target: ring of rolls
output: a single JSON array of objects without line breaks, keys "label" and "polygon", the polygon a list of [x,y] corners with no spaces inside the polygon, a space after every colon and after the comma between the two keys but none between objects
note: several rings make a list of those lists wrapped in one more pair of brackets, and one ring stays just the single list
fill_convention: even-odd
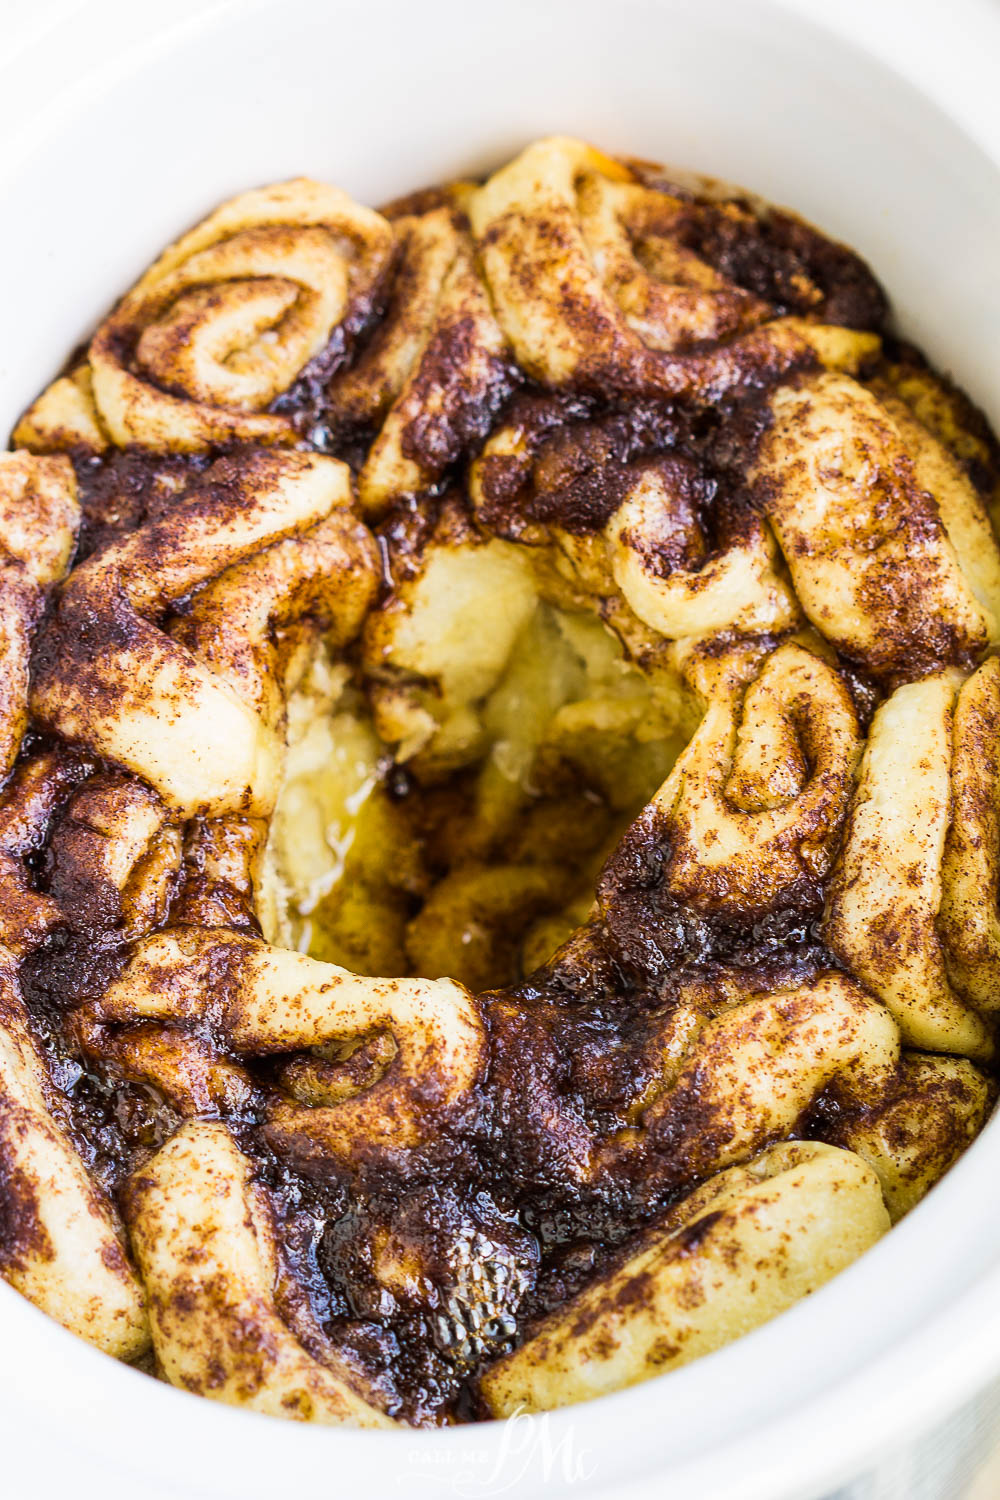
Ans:
[{"label": "ring of rolls", "polygon": [[[888,330],[885,299],[862,261],[799,219],[726,186],[552,137],[487,177],[413,195],[375,213],[326,185],[300,179],[233,198],[167,249],[101,324],[87,349],[26,411],[0,464],[0,1267],[10,1285],[95,1347],[208,1398],[295,1420],[390,1428],[540,1411],[628,1386],[721,1347],[816,1291],[916,1205],[981,1130],[993,1105],[1000,976],[1000,553],[990,514],[1000,467],[993,435],[970,403]],[[344,828],[305,792],[363,734],[374,748],[336,814],[380,789],[383,828],[434,804],[458,854],[426,876],[427,827],[359,862],[361,823]],[[309,946],[309,916],[336,884],[358,903],[373,881],[403,936],[363,973]],[[580,681],[534,721],[531,694],[558,646]],[[523,854],[550,784],[570,808],[541,854]],[[502,933],[535,922],[514,969],[491,969]],[[290,853],[299,837],[330,855],[299,889]]]}]

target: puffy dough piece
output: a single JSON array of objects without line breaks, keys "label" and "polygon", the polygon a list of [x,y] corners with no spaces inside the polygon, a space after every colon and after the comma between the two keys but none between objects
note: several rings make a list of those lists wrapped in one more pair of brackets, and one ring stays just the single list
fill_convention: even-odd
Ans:
[{"label": "puffy dough piece", "polygon": [[0,454],[0,781],[4,780],[14,764],[27,722],[30,650],[33,633],[42,611],[46,588],[60,578],[67,568],[75,545],[80,516],[74,472],[69,459],[57,456],[36,457],[20,451]]},{"label": "puffy dough piece", "polygon": [[[348,508],[337,505],[329,516],[304,532],[288,536],[228,569],[204,587],[171,626],[171,635],[223,681],[257,714],[267,730],[286,738],[287,696],[304,664],[313,660],[319,634],[328,648],[343,646],[357,633],[379,589],[380,563],[374,538]],[[254,900],[267,828],[264,820],[230,817],[202,823],[188,835],[187,859],[188,875],[177,920],[203,926],[254,924]]]},{"label": "puffy dough piece", "polygon": [[0,954],[0,1187],[4,1203],[4,1220],[0,1243],[0,1273],[16,1289],[55,1320],[106,1353],[124,1359],[136,1358],[148,1347],[149,1333],[144,1294],[116,1233],[109,1206],[96,1191],[70,1139],[50,1113],[42,1091],[43,1064],[31,1038],[8,955]]},{"label": "puffy dough piece", "polygon": [[38,721],[143,777],[178,814],[241,812],[266,815],[276,797],[282,750],[280,738],[226,680],[160,629],[157,619],[171,605],[220,572],[291,533],[305,531],[336,508],[351,504],[350,477],[345,465],[316,455],[258,452],[221,460],[170,512],[103,550],[74,572],[40,647],[31,703]]},{"label": "puffy dough piece", "polygon": [[875,385],[876,394],[900,435],[910,459],[917,484],[936,500],[941,517],[969,587],[992,620],[991,642],[996,642],[1000,633],[1000,548],[984,502],[960,460],[938,435],[930,430],[906,402],[880,385]]},{"label": "puffy dough piece", "polygon": [[[585,590],[605,599],[617,587],[636,617],[669,642],[728,629],[779,633],[802,621],[771,531],[750,505],[713,505],[712,486],[696,465],[675,454],[647,458],[633,456],[632,448],[643,443],[617,417],[571,423],[568,430],[556,398],[523,398],[508,422],[491,436],[469,472],[469,493],[481,522],[496,534],[529,545],[558,544]],[[702,506],[712,505],[715,536],[707,536]]]},{"label": "puffy dough piece", "polygon": [[365,514],[378,516],[401,496],[417,494],[435,482],[468,445],[484,436],[496,411],[512,386],[505,338],[496,321],[487,291],[480,279],[467,233],[455,228],[452,256],[439,288],[420,346],[415,350],[397,394],[370,449],[358,479],[358,498]]},{"label": "puffy dough piece", "polygon": [[462,233],[460,203],[466,195],[463,185],[457,185],[424,211],[415,210],[389,219],[394,245],[394,269],[384,314],[351,364],[335,374],[328,387],[329,401],[339,420],[348,426],[378,426],[399,395],[408,376],[425,345],[438,304],[442,285],[453,263]]},{"label": "puffy dough piece", "polygon": [[226,932],[182,929],[155,934],[138,945],[129,966],[92,1009],[97,1020],[114,1022],[207,1020],[217,1027],[236,1051],[249,1054],[279,1053],[390,1032],[396,1049],[387,1070],[364,1092],[325,1108],[312,1109],[292,1102],[276,1104],[271,1113],[270,1133],[314,1143],[346,1163],[358,1162],[371,1150],[408,1149],[432,1139],[442,1112],[458,1106],[479,1080],[485,1059],[485,1037],[477,1006],[464,987],[450,980],[360,978],[339,967]]},{"label": "puffy dough piece", "polygon": [[[499,321],[525,371],[544,384],[692,394],[709,402],[736,385],[828,358],[852,368],[880,347],[874,335],[814,325],[790,317],[761,326],[771,307],[729,284],[676,240],[674,219],[680,206],[678,199],[640,186],[627,166],[572,138],[554,137],[533,143],[470,198],[469,216]],[[735,334],[731,344],[685,355],[685,343]],[[637,257],[632,238],[643,241],[643,259]]]},{"label": "puffy dough piece", "polygon": [[951,777],[952,813],[945,843],[942,868],[943,885],[938,923],[951,982],[978,1009],[992,1013],[1000,1008],[1000,921],[997,909],[997,892],[1000,887],[1000,660],[991,657],[962,686],[955,705]]},{"label": "puffy dough piece", "polygon": [[209,1398],[286,1419],[363,1427],[390,1427],[396,1425],[355,1391],[330,1350],[325,1364],[310,1356],[281,1320],[275,1305],[276,1249],[267,1205],[252,1180],[252,1168],[221,1123],[188,1123],[126,1185],[126,1210],[135,1250],[150,1297],[153,1343],[160,1367],[170,1383]]},{"label": "puffy dough piece", "polygon": [[1000,495],[1000,477],[997,470],[996,449],[988,424],[982,414],[965,395],[946,378],[921,365],[905,363],[885,365],[883,378],[870,383],[882,400],[888,392],[903,403],[925,432],[929,432],[963,467],[962,473],[974,472],[995,523],[997,499]]},{"label": "puffy dough piece", "polygon": [[296,440],[291,418],[265,411],[324,347],[339,324],[354,325],[364,314],[390,258],[392,237],[388,222],[335,188],[303,178],[249,192],[230,200],[164,252],[102,325],[91,344],[90,363],[97,418],[116,444],[136,443],[158,451],[196,451],[235,440],[280,443]]},{"label": "puffy dough piece", "polygon": [[856,1156],[820,1143],[790,1143],[770,1148],[746,1166],[735,1167],[711,1179],[669,1213],[634,1254],[551,1317],[526,1344],[488,1369],[481,1382],[482,1395],[494,1417],[552,1409],[621,1389],[691,1361],[760,1326],[824,1284],[872,1246],[890,1226],[876,1175]]},{"label": "puffy dough piece", "polygon": [[896,1080],[879,1096],[839,1110],[821,1131],[823,1138],[857,1153],[877,1172],[891,1218],[896,1221],[925,1196],[982,1129],[996,1093],[986,1076],[967,1059],[903,1054]]},{"label": "puffy dough piece", "polygon": [[166,809],[155,793],[132,778],[116,772],[90,778],[72,797],[49,839],[48,893],[60,904],[67,926],[93,930],[117,928],[127,937],[136,937],[164,920],[181,858],[181,832],[169,823]]},{"label": "puffy dough piece", "polygon": [[[235,564],[202,589],[172,627],[171,634],[233,688],[271,730],[283,730],[286,712],[285,656],[304,630],[311,637],[321,628],[330,647],[343,646],[357,634],[377,594],[381,567],[376,543],[367,528],[344,505],[338,505],[329,516],[304,532],[284,538],[245,561]],[[285,650],[279,649],[275,636],[283,632]]]},{"label": "puffy dough piece", "polygon": [[[742,698],[722,695],[710,703],[699,727],[656,796],[623,840],[623,851],[651,840],[667,850],[662,877],[662,891],[699,911],[752,914],[815,896],[815,888],[828,872],[850,800],[861,740],[849,691],[835,669],[799,645],[787,644],[771,654]],[[606,884],[609,901],[614,898],[618,855],[609,863]]]},{"label": "puffy dough piece", "polygon": [[902,686],[876,711],[862,760],[858,788],[828,892],[824,936],[833,953],[893,1012],[907,1044],[929,1050],[987,1059],[994,1051],[989,1029],[950,984],[937,925],[943,897],[942,865],[951,808],[952,710],[962,677],[954,670]]},{"label": "puffy dough piece", "polygon": [[576,178],[576,205],[581,232],[595,270],[628,326],[651,349],[667,352],[749,331],[768,318],[769,303],[729,281],[682,243],[678,230],[683,203],[673,195],[607,174],[598,154],[586,148],[591,169]]},{"label": "puffy dough piece", "polygon": [[800,603],[814,626],[848,656],[881,678],[896,679],[970,660],[1000,634],[1000,555],[981,500],[934,439],[894,403],[891,412],[869,391],[847,376],[827,372],[778,389],[769,397],[773,423],[763,440],[753,472],[790,569]]},{"label": "puffy dough piece", "polygon": [[753,513],[747,512],[740,532],[714,554],[705,555],[702,537],[691,537],[697,557],[688,565],[676,565],[670,555],[677,528],[677,508],[670,483],[670,469],[662,464],[644,469],[605,529],[613,578],[630,608],[642,622],[670,641],[727,630],[782,632],[800,620],[793,595],[778,569],[778,551],[769,528]]},{"label": "puffy dough piece", "polygon": [[[759,1150],[771,1138],[791,1132],[802,1114],[834,1080],[844,1100],[872,1102],[882,1097],[894,1082],[899,1055],[899,1032],[888,1012],[849,979],[829,972],[798,988],[750,998],[702,1027],[673,1082],[644,1112],[642,1120],[653,1155],[651,1170],[659,1178],[680,1183],[733,1164]],[[610,1166],[621,1147],[613,1140],[596,1158]]]},{"label": "puffy dough piece", "polygon": [[807,983],[762,994],[744,972],[735,985],[713,976],[701,997],[693,994],[667,1007],[635,1051],[636,1094],[627,1104],[627,1128],[603,1129],[581,1119],[575,1093],[567,1087],[557,1046],[546,1045],[529,1012],[509,1000],[491,1004],[491,1089],[502,1100],[503,1116],[520,1141],[535,1141],[535,1159],[558,1162],[559,1179],[615,1188],[624,1181],[641,1181],[645,1192],[680,1188],[752,1156],[771,1141],[792,1134],[803,1116],[832,1085],[844,1110],[876,1103],[896,1088],[900,1052],[898,1028],[886,1008],[843,974],[825,971]]},{"label": "puffy dough piece", "polygon": [[75,449],[101,452],[110,446],[110,440],[98,414],[94,399],[92,374],[89,364],[82,364],[68,375],[59,377],[30,406],[19,420],[12,433],[12,444],[33,453],[48,454]]}]

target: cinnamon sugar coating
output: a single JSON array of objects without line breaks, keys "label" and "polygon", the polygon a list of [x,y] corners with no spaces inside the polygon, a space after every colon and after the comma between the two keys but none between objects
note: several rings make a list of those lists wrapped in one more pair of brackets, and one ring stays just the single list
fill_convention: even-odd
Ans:
[{"label": "cinnamon sugar coating", "polygon": [[326,184],[298,179],[234,197],[166,249],[15,427],[0,482],[0,1275],[95,1346],[204,1396],[294,1420],[376,1427],[441,1424],[559,1406],[636,1383],[719,1347],[821,1287],[918,1202],[976,1136],[993,1106],[999,984],[1000,553],[990,513],[1000,491],[997,445],[981,414],[891,329],[885,295],[862,260],[812,226],[739,190],[556,137],[535,143],[487,178],[420,192],[376,212]]}]

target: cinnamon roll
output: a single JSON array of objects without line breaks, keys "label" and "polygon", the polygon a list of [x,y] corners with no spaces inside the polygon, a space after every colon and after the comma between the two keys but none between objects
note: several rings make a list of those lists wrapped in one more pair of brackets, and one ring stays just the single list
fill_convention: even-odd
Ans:
[{"label": "cinnamon roll", "polygon": [[[200,608],[193,624],[194,637],[206,637],[223,670],[217,671],[160,628],[158,621],[170,607],[219,574],[297,531],[306,534],[351,499],[348,471],[334,460],[311,455],[257,452],[219,460],[172,511],[86,561],[70,579],[40,647],[31,705],[38,722],[142,775],[179,814],[242,812],[267,814],[272,808],[281,766],[277,727],[260,716],[261,666],[226,655]],[[237,590],[248,589],[260,611],[252,629],[263,637],[291,601],[283,596],[283,554],[255,564],[276,574],[277,599],[261,611],[260,578],[229,580]],[[375,570],[367,538],[352,557],[337,556],[348,578],[342,591],[354,609],[355,587],[369,593]],[[300,590],[311,578],[298,557],[288,571],[288,589]],[[327,530],[304,566],[323,566],[328,560],[321,547]],[[172,715],[169,744],[159,734],[165,711]]]},{"label": "cinnamon roll", "polygon": [[848,376],[828,374],[776,391],[770,402],[772,422],[753,473],[763,490],[765,511],[774,527],[804,609],[813,625],[845,654],[879,677],[898,680],[954,663],[968,665],[997,640],[1000,627],[1000,553],[982,501],[962,467],[902,404],[889,396],[884,403]]},{"label": "cinnamon roll", "polygon": [[994,1103],[1000,979],[1000,555],[991,517],[1000,495],[1000,449],[972,402],[889,332],[886,298],[863,261],[796,216],[726,185],[555,138],[536,143],[486,178],[420,191],[376,211],[304,178],[241,194],[167,248],[18,422],[0,486],[0,1276],[71,1330],[181,1388],[273,1417],[367,1427],[444,1424],[564,1406],[671,1370],[736,1338],[821,1288],[921,1200],[983,1129]]},{"label": "cinnamon roll", "polygon": [[327,345],[334,330],[361,322],[375,293],[390,251],[390,230],[382,218],[328,185],[300,179],[234,198],[164,252],[100,328],[89,351],[94,404],[114,443],[139,443],[148,448],[186,451],[236,439],[272,443],[295,440],[291,421],[266,410]]},{"label": "cinnamon roll", "polygon": [[331,392],[334,417],[340,423],[380,424],[358,476],[358,496],[365,515],[378,516],[399,500],[429,490],[474,440],[487,434],[493,417],[512,387],[514,372],[503,333],[496,322],[489,294],[479,275],[462,205],[469,191],[459,187],[453,191],[451,203],[396,219],[394,227],[401,262],[396,277],[393,303],[356,366],[334,379]]},{"label": "cinnamon roll", "polygon": [[91,1179],[67,1131],[57,1121],[44,1096],[50,1085],[18,991],[10,956],[0,952],[0,1140],[5,1208],[0,1264],[5,1279],[64,1326],[106,1352],[127,1360],[142,1355],[149,1343],[145,1288],[130,1264],[112,1208]]},{"label": "cinnamon roll", "polygon": [[[727,281],[684,243],[684,202],[666,192],[645,188],[629,167],[572,138],[555,137],[534,144],[488,180],[469,202],[469,216],[498,315],[523,370],[544,385],[611,386],[632,393],[684,394],[710,403],[745,381],[766,380],[817,358],[835,368],[855,368],[878,349],[878,338],[864,330],[847,332],[803,317],[777,317],[768,302]],[[720,345],[706,352],[691,349],[703,343]]]},{"label": "cinnamon roll", "polygon": [[186,1126],[127,1184],[126,1201],[138,1261],[153,1297],[153,1336],[157,1357],[169,1381],[214,1399],[295,1420],[368,1427],[393,1425],[344,1376],[333,1353],[322,1361],[309,1353],[282,1320],[275,1304],[276,1249],[266,1201],[252,1179],[252,1168],[222,1124],[199,1123]]},{"label": "cinnamon roll", "polygon": [[[944,889],[942,862],[952,820],[952,740],[955,701],[966,688],[954,670],[901,686],[875,713],[861,765],[858,790],[827,897],[825,937],[832,950],[891,1010],[911,1046],[988,1058],[994,1049],[989,1028],[977,1009],[950,980],[938,924]],[[965,827],[952,836],[951,879],[961,885],[968,858],[961,849]]]},{"label": "cinnamon roll", "polygon": [[889,1225],[875,1174],[855,1157],[819,1143],[790,1143],[772,1147],[744,1166],[732,1167],[712,1178],[669,1212],[619,1267],[554,1315],[520,1348],[491,1367],[482,1381],[486,1402],[493,1416],[552,1409],[625,1387],[693,1360],[725,1343],[734,1324],[747,1332],[818,1287],[872,1245]]}]

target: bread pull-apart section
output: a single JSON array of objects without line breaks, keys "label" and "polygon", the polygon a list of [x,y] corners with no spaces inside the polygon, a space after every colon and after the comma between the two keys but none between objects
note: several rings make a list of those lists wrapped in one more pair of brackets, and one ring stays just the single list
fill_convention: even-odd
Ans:
[{"label": "bread pull-apart section", "polygon": [[[251,633],[234,644],[259,651],[255,664],[218,650],[218,630],[212,642],[221,672],[163,631],[161,618],[188,595],[228,569],[292,535],[300,535],[351,503],[350,473],[342,463],[315,455],[258,451],[218,461],[172,510],[104,549],[74,571],[41,644],[32,692],[32,711],[41,724],[127,768],[147,781],[178,815],[270,812],[277,792],[283,749],[281,735],[260,716],[261,653],[271,616],[258,614]],[[338,576],[348,613],[354,616],[376,573],[372,548],[365,557],[358,546],[347,556],[334,549],[336,561],[348,564]],[[290,560],[285,552],[272,563],[279,576],[287,563],[325,566],[330,555],[320,546]],[[278,608],[295,596],[284,577],[277,580]],[[308,586],[300,594],[303,607],[310,607]],[[246,586],[253,592],[260,582],[251,573]],[[255,701],[244,698],[248,677]]]},{"label": "bread pull-apart section", "polygon": [[182,883],[170,915],[180,924],[201,927],[229,926],[237,930],[257,931],[263,919],[262,867],[268,820],[233,816],[197,820],[187,827],[183,850]]},{"label": "bread pull-apart section", "polygon": [[[965,881],[975,881],[977,865],[989,852],[966,846],[976,835],[961,822],[951,837],[955,702],[961,693],[978,694],[978,674],[963,689],[961,674],[954,669],[899,687],[874,715],[861,763],[858,787],[826,898],[825,941],[845,966],[884,1002],[898,1022],[908,1045],[987,1060],[995,1049],[990,1029],[975,1008],[974,997],[963,994],[957,968],[955,984],[949,975],[942,935],[948,931],[957,947],[966,940],[955,917]],[[959,775],[977,749],[971,738],[959,756]],[[995,891],[978,890],[977,901],[995,903]],[[954,893],[941,924],[946,889]],[[945,874],[946,847],[950,856]]]},{"label": "bread pull-apart section", "polygon": [[373,339],[354,365],[334,379],[329,394],[334,423],[378,429],[358,476],[359,500],[365,515],[378,516],[399,499],[426,491],[468,447],[485,436],[514,379],[507,342],[496,321],[487,289],[481,278],[461,204],[469,189],[453,189],[450,201],[420,213],[404,214],[393,223],[397,252],[397,266],[390,303]]},{"label": "bread pull-apart section", "polygon": [[44,1066],[31,1036],[29,1022],[20,999],[10,954],[0,949],[0,1191],[4,1207],[0,1244],[0,1273],[16,1289],[53,1318],[106,1353],[125,1359],[137,1358],[148,1347],[149,1334],[144,1291],[127,1258],[108,1203],[92,1181],[64,1127],[54,1118],[43,1093]]},{"label": "bread pull-apart section", "polygon": [[[843,1109],[861,1108],[898,1092],[899,1030],[887,1010],[850,978],[827,970],[806,983],[766,989],[751,975],[743,975],[736,998],[727,1005],[717,993],[717,981],[703,994],[678,998],[643,1029],[646,1040],[623,1045],[623,1075],[616,1091],[617,1128],[603,1128],[582,1118],[574,1100],[577,1088],[589,1097],[587,1056],[562,1055],[564,1018],[519,1012],[504,998],[491,1004],[492,1078],[516,1141],[528,1141],[539,1160],[557,1162],[560,1178],[606,1188],[631,1180],[652,1194],[679,1189],[720,1169],[743,1162],[774,1140],[790,1135],[833,1086]],[[555,1031],[545,1036],[545,1018]]]},{"label": "bread pull-apart section", "polygon": [[919,1202],[982,1130],[996,1097],[995,1084],[968,1059],[904,1052],[894,1079],[877,1096],[845,1098],[836,1083],[831,1090],[832,1111],[819,1110],[818,1134],[825,1140],[855,1152],[876,1171],[891,1218],[895,1222]]},{"label": "bread pull-apart section", "polygon": [[71,797],[51,832],[48,849],[48,893],[59,906],[64,923],[81,932],[116,930],[125,938],[135,938],[160,925],[165,920],[180,868],[182,849],[181,834],[158,795],[142,783],[118,772],[90,777]]},{"label": "bread pull-apart section", "polygon": [[277,1250],[268,1206],[253,1179],[253,1168],[222,1123],[188,1123],[126,1184],[125,1203],[132,1241],[149,1295],[153,1345],[159,1366],[169,1383],[218,1401],[286,1419],[358,1427],[390,1427],[396,1424],[366,1399],[328,1346],[322,1361],[307,1352],[282,1319],[276,1304]]},{"label": "bread pull-apart section", "polygon": [[367,315],[392,251],[388,222],[333,187],[303,178],[246,193],[229,201],[166,250],[101,325],[90,346],[88,366],[50,387],[20,421],[18,438],[33,446],[40,438],[56,445],[105,447],[104,434],[116,445],[138,444],[160,452],[202,451],[237,440],[286,445],[298,436],[291,418],[268,409],[293,383],[305,366],[325,349],[336,330],[352,333]]},{"label": "bread pull-apart section", "polygon": [[899,1057],[899,1033],[890,1016],[856,984],[832,972],[800,987],[752,996],[702,1026],[682,1054],[681,1065],[665,1069],[664,1088],[644,1106],[639,1134],[629,1129],[601,1144],[591,1159],[590,1172],[615,1171],[615,1161],[624,1164],[635,1152],[644,1157],[643,1170],[653,1181],[678,1185],[747,1159],[773,1139],[792,1133],[799,1118],[834,1082],[845,1101],[879,1100],[894,1083]]},{"label": "bread pull-apart section", "polygon": [[556,137],[536,142],[496,173],[470,198],[468,213],[497,316],[523,370],[546,386],[693,396],[709,403],[731,389],[820,361],[853,370],[879,350],[875,333],[830,327],[797,317],[776,317],[770,304],[730,283],[681,242],[683,206],[679,198],[643,186],[629,167],[578,140]]},{"label": "bread pull-apart section", "polygon": [[494,1417],[552,1409],[629,1386],[693,1360],[760,1326],[815,1290],[869,1249],[890,1226],[876,1174],[855,1155],[821,1143],[791,1142],[768,1149],[745,1166],[733,1167],[711,1179],[666,1214],[637,1250],[547,1320],[524,1345],[489,1368],[481,1380],[481,1394]]},{"label": "bread pull-apart section", "polygon": [[74,550],[80,514],[76,496],[76,480],[69,460],[59,456],[36,456],[22,451],[0,454],[0,783],[5,779],[14,764],[27,722],[31,641],[43,611],[47,589],[64,575]]},{"label": "bread pull-apart section", "polygon": [[642,848],[657,848],[655,890],[647,899],[674,902],[707,915],[742,919],[791,906],[815,906],[821,902],[822,883],[830,869],[853,792],[861,739],[851,695],[836,669],[805,648],[789,642],[772,653],[744,693],[718,694],[707,706],[699,726],[662,787],[626,835],[605,871],[604,889],[618,899],[622,875]]},{"label": "bread pull-apart section", "polygon": [[283,730],[289,674],[283,669],[296,648],[315,636],[318,626],[330,648],[343,647],[357,634],[374,600],[378,584],[378,555],[370,534],[351,512],[349,490],[341,490],[332,513],[310,528],[276,542],[242,562],[234,564],[199,591],[173,625],[170,633],[236,691],[271,730]]},{"label": "bread pull-apart section", "polygon": [[433,1140],[443,1117],[458,1112],[480,1080],[485,1060],[485,1034],[477,1005],[464,987],[450,980],[364,978],[306,956],[222,931],[178,930],[160,933],[140,942],[123,974],[92,1007],[92,1018],[107,1024],[146,1020],[203,1023],[221,1035],[238,1055],[286,1054],[341,1042],[361,1042],[385,1032],[392,1043],[375,1060],[374,1075],[345,1090],[343,1075],[325,1092],[321,1065],[301,1088],[304,1104],[293,1097],[272,1105],[267,1134],[299,1148],[307,1156],[324,1153],[335,1162],[361,1165],[367,1154],[416,1148]]},{"label": "bread pull-apart section", "polygon": [[903,411],[893,408],[898,418],[907,413],[919,424],[922,436],[929,432],[943,451],[946,463],[956,463],[963,480],[972,479],[986,502],[992,519],[996,523],[1000,496],[1000,447],[984,415],[951,380],[935,371],[911,350],[908,358],[887,364],[879,376],[867,382],[887,407],[892,406],[887,396],[902,403]]},{"label": "bread pull-apart section", "polygon": [[329,386],[332,408],[337,420],[350,427],[374,429],[379,426],[399,396],[424,349],[436,315],[442,286],[462,243],[464,216],[461,206],[471,185],[459,183],[452,188],[430,193],[431,202],[404,202],[394,214],[391,204],[386,212],[392,235],[392,267],[384,313],[353,361],[334,375]]},{"label": "bread pull-apart section", "polygon": [[470,470],[469,492],[479,520],[495,534],[536,547],[548,544],[554,567],[620,630],[619,613],[608,603],[617,591],[626,609],[656,638],[668,642],[699,640],[727,630],[742,635],[783,632],[794,628],[802,618],[768,523],[748,503],[717,503],[712,484],[689,459],[676,453],[642,456],[642,433],[631,433],[618,421],[584,421],[548,432],[555,414],[541,402],[525,402],[521,413],[491,436]]},{"label": "bread pull-apart section", "polygon": [[745,1158],[772,1137],[790,1132],[799,1116],[835,1078],[845,1097],[866,1100],[878,1098],[889,1085],[899,1059],[899,1033],[889,1014],[857,985],[836,973],[825,973],[809,984],[752,997],[707,1023],[698,1034],[681,1069],[669,1087],[645,1109],[642,1120],[656,1147],[676,1145],[679,1131],[686,1139],[681,1159],[688,1174],[698,1176]]},{"label": "bread pull-apart section", "polygon": [[951,774],[951,814],[943,852],[941,901],[938,920],[948,972],[956,988],[980,1011],[994,1015],[1000,1008],[1000,926],[996,896],[1000,886],[1000,659],[991,656],[960,689],[953,712]]},{"label": "bread pull-apart section", "polygon": [[500,682],[517,640],[537,605],[537,592],[525,557],[506,540],[477,536],[466,523],[446,512],[423,550],[384,605],[369,616],[363,635],[363,662],[370,680],[375,724],[380,737],[394,748],[396,759],[405,762],[419,755],[422,763],[441,771],[473,760],[481,748],[482,730],[478,706]]},{"label": "bread pull-apart section", "polygon": [[38,890],[29,861],[43,848],[56,811],[86,773],[86,768],[75,755],[49,750],[21,759],[0,794],[0,944],[19,959],[45,942],[64,920],[63,907],[50,893]]},{"label": "bread pull-apart section", "polygon": [[672,464],[663,463],[642,468],[604,530],[613,580],[636,617],[668,641],[703,636],[724,630],[779,633],[792,627],[799,617],[795,599],[782,573],[773,534],[759,516],[748,510],[734,522],[718,547],[709,551],[697,517],[684,515]]},{"label": "bread pull-apart section", "polygon": [[951,664],[967,664],[1000,637],[1000,553],[984,504],[961,467],[899,401],[883,401],[845,374],[826,373],[776,388],[768,400],[773,423],[763,439],[754,472],[766,512],[785,555],[800,602],[812,624],[842,652],[880,678],[897,682]]}]

